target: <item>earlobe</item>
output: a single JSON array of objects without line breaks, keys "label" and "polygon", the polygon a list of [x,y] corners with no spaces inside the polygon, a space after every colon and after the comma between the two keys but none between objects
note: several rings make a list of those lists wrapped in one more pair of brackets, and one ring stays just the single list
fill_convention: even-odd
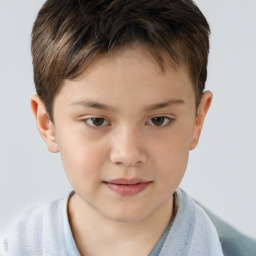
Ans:
[{"label": "earlobe", "polygon": [[52,122],[49,117],[44,104],[40,98],[37,94],[36,94],[32,96],[31,101],[31,106],[32,112],[35,118],[38,130],[40,135],[46,143],[47,147],[50,152],[55,153],[59,152],[58,145],[56,141],[55,130],[54,126]]},{"label": "earlobe", "polygon": [[201,101],[198,107],[197,114],[193,129],[191,138],[190,145],[189,149],[192,150],[197,146],[203,125],[206,115],[210,107],[212,100],[213,96],[211,92],[209,91],[205,91],[207,92],[204,92],[201,98]]}]

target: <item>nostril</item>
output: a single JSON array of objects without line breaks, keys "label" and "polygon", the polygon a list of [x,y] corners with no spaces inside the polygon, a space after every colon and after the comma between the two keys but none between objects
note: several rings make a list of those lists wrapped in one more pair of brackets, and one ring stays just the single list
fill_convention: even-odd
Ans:
[{"label": "nostril", "polygon": [[[118,140],[117,136],[113,142],[112,148],[110,152],[110,161],[117,165],[123,165],[127,167],[131,167],[139,165],[145,162],[147,158],[145,148],[141,145],[144,145],[142,143],[138,141],[138,137],[124,136]],[[125,140],[122,138],[126,138]]]},{"label": "nostril", "polygon": [[129,162],[125,161],[120,161],[116,162],[113,162],[117,165],[123,165],[127,167],[132,167],[137,166],[143,163],[142,162],[142,161]]}]

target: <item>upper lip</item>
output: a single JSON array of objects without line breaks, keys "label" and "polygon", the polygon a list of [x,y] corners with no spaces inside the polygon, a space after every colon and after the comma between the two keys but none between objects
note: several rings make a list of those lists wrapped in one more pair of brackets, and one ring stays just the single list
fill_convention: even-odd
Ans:
[{"label": "upper lip", "polygon": [[150,181],[151,180],[147,180],[139,178],[125,179],[127,178],[117,178],[119,179],[114,179],[106,182],[112,184],[127,185],[134,185],[140,183],[149,183]]}]

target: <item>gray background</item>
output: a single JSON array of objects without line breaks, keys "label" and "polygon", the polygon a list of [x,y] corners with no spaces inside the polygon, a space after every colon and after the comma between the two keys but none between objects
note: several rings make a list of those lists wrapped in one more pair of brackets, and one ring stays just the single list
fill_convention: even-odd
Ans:
[{"label": "gray background", "polygon": [[[214,97],[212,107],[207,118],[198,148],[191,153],[187,173],[181,185],[187,191],[213,211],[246,234],[256,237],[256,114],[256,86],[255,81],[256,67],[255,63],[256,57],[256,0],[197,0],[198,4],[210,23],[212,31],[211,40],[211,48],[207,88],[213,91]],[[30,97],[34,92],[33,79],[30,50],[30,34],[32,25],[38,10],[45,0],[0,0],[0,129],[0,233],[7,225],[21,210],[30,205],[62,197],[66,195],[71,189],[63,171],[59,155],[49,153],[38,133],[30,109]]]}]

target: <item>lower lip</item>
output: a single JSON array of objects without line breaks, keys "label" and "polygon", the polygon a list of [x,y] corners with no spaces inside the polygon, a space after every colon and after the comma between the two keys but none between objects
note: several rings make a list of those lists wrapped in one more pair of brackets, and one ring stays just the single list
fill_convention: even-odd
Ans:
[{"label": "lower lip", "polygon": [[141,192],[149,186],[150,182],[149,182],[142,183],[126,185],[128,184],[121,184],[105,183],[109,188],[118,194],[122,196],[133,196],[140,193]]}]

